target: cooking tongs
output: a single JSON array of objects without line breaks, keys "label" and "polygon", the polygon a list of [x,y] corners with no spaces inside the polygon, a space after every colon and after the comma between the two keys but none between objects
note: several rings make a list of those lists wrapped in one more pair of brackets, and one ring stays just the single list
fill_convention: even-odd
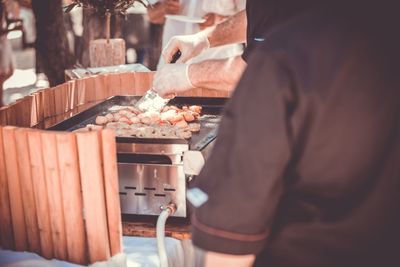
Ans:
[{"label": "cooking tongs", "polygon": [[[138,100],[134,106],[144,112],[151,111],[159,112],[160,111],[167,105],[170,100],[170,99],[163,98],[155,91],[151,87],[146,93],[143,97]],[[181,55],[181,51],[178,51],[173,57],[173,58],[170,63],[173,64],[179,59]]]}]

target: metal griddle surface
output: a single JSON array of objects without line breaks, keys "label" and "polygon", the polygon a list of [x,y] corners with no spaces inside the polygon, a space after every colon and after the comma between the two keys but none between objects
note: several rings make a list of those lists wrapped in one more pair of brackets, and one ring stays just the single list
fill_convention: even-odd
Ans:
[{"label": "metal griddle surface", "polygon": [[[189,144],[190,150],[201,150],[216,138],[218,126],[221,117],[221,113],[228,98],[215,98],[193,97],[176,97],[170,101],[169,105],[174,105],[178,107],[181,107],[185,105],[197,105],[202,106],[202,115],[198,121],[201,125],[201,129],[199,133],[193,133],[192,138],[188,140],[182,139],[163,139],[147,138],[125,137],[116,137],[118,143],[131,143],[154,144]],[[89,124],[95,124],[95,120],[97,116],[106,114],[110,112],[109,109],[116,105],[121,106],[132,105],[141,98],[139,96],[114,96],[88,109],[64,121],[49,128],[48,130],[65,131],[73,131],[77,129],[85,127]]]}]

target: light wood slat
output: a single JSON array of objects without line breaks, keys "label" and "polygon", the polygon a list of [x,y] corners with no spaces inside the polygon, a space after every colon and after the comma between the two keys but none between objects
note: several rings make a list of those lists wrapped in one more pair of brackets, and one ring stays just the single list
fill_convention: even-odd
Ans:
[{"label": "light wood slat", "polygon": [[25,216],[25,223],[26,227],[29,251],[36,252],[34,253],[40,254],[40,242],[35,200],[33,185],[31,174],[29,150],[27,135],[27,129],[17,129],[15,132],[16,147],[19,172],[20,182],[24,212]]},{"label": "light wood slat", "polygon": [[3,126],[7,125],[7,114],[6,116],[7,112],[7,107],[1,107],[0,110],[0,125],[4,125]]},{"label": "light wood slat", "polygon": [[51,215],[50,219],[52,232],[52,238],[54,246],[54,255],[57,259],[66,260],[67,258],[67,247],[63,206],[61,185],[57,157],[56,134],[52,132],[43,132],[41,135],[41,139],[43,151],[44,165],[47,189],[47,193],[50,213]]},{"label": "light wood slat", "polygon": [[96,101],[101,101],[107,98],[106,97],[107,82],[106,75],[97,75],[99,76],[95,76],[93,80],[93,84],[95,92],[96,97]]},{"label": "light wood slat", "polygon": [[37,109],[37,124],[41,123],[45,118],[44,115],[44,94],[43,90],[37,91],[39,92],[34,93],[36,109]]},{"label": "light wood slat", "polygon": [[74,81],[69,81],[67,82],[68,88],[68,96],[69,102],[68,100],[69,105],[69,107],[68,105],[69,110],[73,110],[77,105],[78,100],[76,92],[76,81],[72,80]]},{"label": "light wood slat", "polygon": [[15,137],[15,127],[3,127],[3,139],[4,149],[8,155],[5,158],[6,169],[8,181],[8,185],[10,200],[11,214],[13,227],[14,239],[15,247],[17,251],[24,251],[28,249],[27,242],[27,236],[25,220],[24,215],[24,210],[22,200],[22,195],[20,181],[19,171],[17,161],[17,155]]},{"label": "light wood slat", "polygon": [[89,77],[84,79],[86,84],[85,86],[86,88],[85,103],[93,102],[96,101],[96,94],[95,79],[98,77]]},{"label": "light wood slat", "polygon": [[87,264],[86,245],[86,241],[83,216],[83,208],[79,170],[77,146],[75,135],[67,133],[69,134],[58,134],[56,138],[57,142],[58,158],[63,201],[63,206],[64,210],[67,241],[68,257],[69,261],[81,264]]},{"label": "light wood slat", "polygon": [[78,102],[77,103],[78,106],[86,103],[86,78],[81,79],[77,80],[76,81],[76,97]]},{"label": "light wood slat", "polygon": [[40,122],[39,117],[39,112],[37,102],[38,95],[36,94],[32,94],[32,101],[31,114],[30,127],[32,127],[36,125]]},{"label": "light wood slat", "polygon": [[118,178],[117,159],[116,155],[117,155],[114,131],[110,130],[103,130],[102,133],[102,141],[104,169],[104,184],[106,199],[107,214],[109,234],[111,252],[111,256],[115,255],[122,252],[121,240],[122,234],[121,211],[120,207]]},{"label": "light wood slat", "polygon": [[13,228],[11,218],[10,202],[8,186],[6,165],[5,164],[5,153],[3,143],[3,130],[0,126],[0,237],[1,235],[0,242],[0,246],[6,249],[14,249],[14,243]]},{"label": "light wood slat", "polygon": [[155,74],[155,72],[138,72],[136,73],[135,74],[135,87],[134,85],[135,91],[135,95],[144,95],[152,86],[153,78]]},{"label": "light wood slat", "polygon": [[[136,95],[134,90],[135,82],[135,74],[133,73],[123,73],[120,75],[120,79],[121,89],[119,94],[122,95]],[[113,93],[115,95],[117,95],[117,90],[115,90],[115,92],[113,88]]]},{"label": "light wood slat", "polygon": [[53,108],[55,100],[54,97],[54,95],[51,88],[50,88],[43,91],[43,100],[44,112],[44,116],[45,118],[49,118],[54,115],[54,108]]},{"label": "light wood slat", "polygon": [[24,127],[30,127],[30,122],[31,116],[30,112],[31,104],[30,98],[29,96],[23,98],[19,100],[14,104],[12,105],[15,107],[16,121],[15,125],[17,126]]},{"label": "light wood slat", "polygon": [[69,94],[69,87],[68,83],[64,83],[63,85],[62,83],[62,89],[61,87],[62,94],[62,98],[63,114],[69,111],[69,101],[70,103]]},{"label": "light wood slat", "polygon": [[105,99],[109,97],[117,95],[121,95],[121,83],[120,74],[113,74],[115,73],[107,75],[107,81],[106,86],[107,84],[107,88],[106,92],[107,92]]},{"label": "light wood slat", "polygon": [[51,89],[54,91],[54,95],[55,103],[54,101],[55,107],[55,114],[52,115],[59,115],[64,113],[63,101],[63,97],[62,90],[63,85],[60,85],[53,88]]},{"label": "light wood slat", "polygon": [[107,226],[107,222],[105,198],[103,175],[101,154],[101,150],[98,132],[88,132],[84,133],[77,133],[77,137],[80,169],[84,208],[85,212],[85,218],[89,255],[89,261],[93,262],[106,260],[110,255],[110,251]]},{"label": "light wood slat", "polygon": [[6,117],[7,125],[13,126],[17,126],[17,114],[18,114],[16,109],[16,105],[14,104],[10,105],[9,105],[6,111]]},{"label": "light wood slat", "polygon": [[30,131],[27,133],[28,137],[28,142],[32,179],[34,181],[33,185],[33,189],[35,197],[39,232],[40,233],[41,255],[48,259],[53,258],[53,245],[52,232],[50,220],[51,213],[49,207],[46,181],[44,167],[44,161],[43,157],[42,152],[41,132],[37,131]]}]

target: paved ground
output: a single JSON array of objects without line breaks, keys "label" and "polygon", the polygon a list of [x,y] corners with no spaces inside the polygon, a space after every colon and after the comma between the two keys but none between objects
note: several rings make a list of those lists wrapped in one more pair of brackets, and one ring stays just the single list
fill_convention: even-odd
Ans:
[{"label": "paved ground", "polygon": [[32,48],[26,49],[22,49],[21,44],[21,39],[17,36],[13,36],[15,37],[11,40],[13,48],[13,56],[15,60],[15,70],[13,76],[5,82],[4,87],[3,100],[6,105],[29,94],[42,88],[48,87],[48,83],[46,77],[42,75],[37,76],[35,72],[35,50]]}]

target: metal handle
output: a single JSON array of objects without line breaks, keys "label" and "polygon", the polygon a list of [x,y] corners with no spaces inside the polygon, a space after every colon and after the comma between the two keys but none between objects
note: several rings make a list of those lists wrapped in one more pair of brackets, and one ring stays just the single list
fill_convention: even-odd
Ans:
[{"label": "metal handle", "polygon": [[174,55],[170,63],[171,64],[173,64],[177,62],[181,56],[182,54],[180,50],[178,50]]}]

